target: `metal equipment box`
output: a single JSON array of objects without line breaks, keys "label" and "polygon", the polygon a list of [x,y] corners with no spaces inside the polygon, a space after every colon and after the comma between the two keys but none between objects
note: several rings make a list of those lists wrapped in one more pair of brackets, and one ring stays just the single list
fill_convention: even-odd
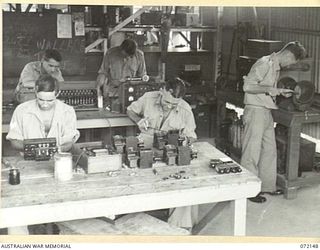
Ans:
[{"label": "metal equipment box", "polygon": [[73,146],[72,150],[73,160],[75,163],[75,165],[78,165],[84,169],[87,174],[98,173],[121,170],[122,164],[122,155],[110,151],[110,149],[106,148],[100,140],[96,142],[92,142],[78,143]]}]

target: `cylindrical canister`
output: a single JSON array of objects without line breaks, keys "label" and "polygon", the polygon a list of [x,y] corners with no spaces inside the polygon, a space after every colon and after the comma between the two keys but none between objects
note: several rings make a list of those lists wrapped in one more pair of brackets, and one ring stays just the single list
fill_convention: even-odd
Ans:
[{"label": "cylindrical canister", "polygon": [[71,179],[73,174],[72,165],[72,157],[71,153],[61,152],[60,153],[56,153],[54,156],[54,173],[55,179],[59,180],[60,181],[66,181]]},{"label": "cylindrical canister", "polygon": [[9,184],[13,185],[17,185],[20,184],[20,173],[19,169],[10,169],[9,174]]}]

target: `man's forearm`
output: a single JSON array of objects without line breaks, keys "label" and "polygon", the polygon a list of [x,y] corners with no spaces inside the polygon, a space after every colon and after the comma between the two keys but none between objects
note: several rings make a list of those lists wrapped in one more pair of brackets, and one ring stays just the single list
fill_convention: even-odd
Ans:
[{"label": "man's forearm", "polygon": [[71,150],[73,143],[74,142],[67,142],[63,143],[60,147],[61,152],[67,152]]},{"label": "man's forearm", "polygon": [[107,77],[106,76],[105,74],[100,73],[97,78],[96,82],[97,86],[97,88],[101,88],[101,86],[103,86]]},{"label": "man's forearm", "polygon": [[138,115],[132,111],[128,110],[127,109],[127,114],[129,118],[135,122],[137,124],[142,118]]},{"label": "man's forearm", "polygon": [[23,145],[23,141],[21,140],[11,140],[10,142],[12,147],[17,150],[21,150],[22,151],[24,147]]},{"label": "man's forearm", "polygon": [[267,93],[276,88],[269,86],[263,86],[256,84],[244,84],[243,88],[244,92],[251,94],[262,94]]}]

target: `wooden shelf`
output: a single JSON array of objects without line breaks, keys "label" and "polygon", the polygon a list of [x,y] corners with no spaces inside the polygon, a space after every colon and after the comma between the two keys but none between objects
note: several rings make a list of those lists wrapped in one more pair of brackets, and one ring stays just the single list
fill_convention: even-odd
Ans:
[{"label": "wooden shelf", "polygon": [[[208,26],[203,26],[199,27],[172,27],[170,30],[170,31],[175,32],[187,31],[194,32],[216,32],[216,28]],[[146,25],[144,26],[139,25],[141,26],[129,26],[121,28],[119,31],[126,32],[146,31],[151,31],[158,32],[160,31],[160,27]],[[111,29],[112,31],[112,28]]]},{"label": "wooden shelf", "polygon": [[[168,48],[168,53],[211,53],[212,51],[200,49],[196,50],[185,47],[181,47],[183,48]],[[161,53],[161,51],[159,47],[155,46],[145,46],[140,48],[143,52],[148,53]]]}]

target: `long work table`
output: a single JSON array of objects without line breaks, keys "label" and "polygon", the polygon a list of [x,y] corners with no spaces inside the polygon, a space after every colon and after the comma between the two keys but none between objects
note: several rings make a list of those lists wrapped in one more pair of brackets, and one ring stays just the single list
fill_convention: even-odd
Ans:
[{"label": "long work table", "polygon": [[[76,111],[77,121],[77,128],[80,129],[98,128],[115,127],[132,127],[136,124],[125,114],[118,113],[114,113],[104,109],[100,109],[97,110]],[[8,133],[10,121],[14,110],[8,110],[3,112],[2,113],[2,133]]]},{"label": "long work table", "polygon": [[[210,159],[227,157],[221,152],[207,142],[195,142],[194,147],[198,152],[198,158],[193,160],[189,166],[170,166],[154,164],[153,169],[123,169],[112,175],[106,173],[94,174],[74,173],[72,180],[60,182],[54,178],[54,161],[43,162],[25,161],[19,156],[4,158],[12,166],[20,169],[21,181],[20,185],[9,185],[8,180],[9,169],[8,164],[2,166],[1,193],[0,228],[13,227],[17,226],[97,217],[176,207],[219,202],[231,202],[233,210],[233,221],[234,235],[245,235],[247,198],[256,196],[260,192],[261,186],[261,180],[245,169],[240,173],[217,174],[215,170],[209,167]],[[185,178],[177,179],[167,177],[178,172],[182,173]]]}]

